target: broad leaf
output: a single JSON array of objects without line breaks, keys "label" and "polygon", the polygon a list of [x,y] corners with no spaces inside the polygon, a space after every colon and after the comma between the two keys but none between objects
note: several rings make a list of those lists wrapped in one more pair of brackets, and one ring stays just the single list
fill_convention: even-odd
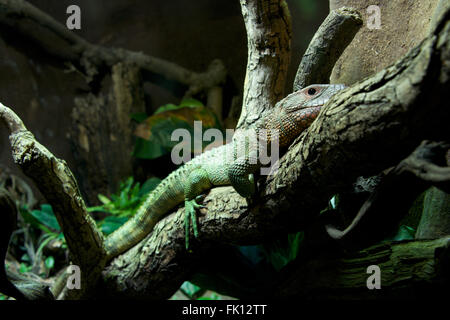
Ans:
[{"label": "broad leaf", "polygon": [[36,219],[42,224],[53,230],[57,231],[61,231],[60,227],[54,214],[51,205],[47,204],[42,204],[41,206],[41,210],[35,210],[31,211],[31,215]]}]

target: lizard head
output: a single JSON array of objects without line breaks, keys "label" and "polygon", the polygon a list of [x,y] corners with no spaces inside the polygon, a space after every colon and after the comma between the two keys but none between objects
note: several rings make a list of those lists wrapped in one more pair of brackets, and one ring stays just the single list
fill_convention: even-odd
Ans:
[{"label": "lizard head", "polygon": [[275,108],[280,108],[279,112],[290,113],[294,113],[302,109],[310,108],[319,107],[323,106],[331,97],[339,91],[347,87],[342,84],[314,84],[292,93],[276,104]]},{"label": "lizard head", "polygon": [[346,88],[344,84],[314,84],[290,94],[276,104],[274,110],[268,118],[265,124],[266,129],[278,130],[280,146],[285,146],[289,144],[304,130],[312,123],[319,113],[322,106],[336,93]]}]

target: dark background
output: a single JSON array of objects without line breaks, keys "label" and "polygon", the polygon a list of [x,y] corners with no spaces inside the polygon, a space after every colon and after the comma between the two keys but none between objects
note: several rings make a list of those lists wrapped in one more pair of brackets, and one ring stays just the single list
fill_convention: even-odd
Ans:
[{"label": "dark background", "polygon": [[[29,2],[50,15],[64,25],[68,16],[65,9],[73,3],[81,8],[81,30],[74,31],[87,40],[95,44],[118,47],[138,51],[173,62],[188,69],[200,72],[204,71],[212,60],[218,58],[223,61],[228,71],[229,84],[237,95],[241,95],[245,75],[247,56],[247,42],[245,29],[238,0],[197,0],[193,1],[179,0],[154,1],[134,0],[31,0]],[[76,94],[88,88],[81,76],[73,72],[65,72],[41,57],[37,51],[31,50],[27,55],[8,45],[0,37],[0,101],[14,110],[22,119],[27,127],[55,156],[65,159],[76,175],[76,170],[68,136],[71,121],[70,116]],[[328,13],[328,1],[304,0],[288,0],[293,26],[292,49],[292,58],[287,81],[287,91],[291,88],[296,69],[302,55],[314,33]],[[169,90],[154,84],[146,83],[145,88],[147,96],[148,108],[153,109],[165,103],[177,103],[181,99]],[[0,169],[7,167],[16,174],[20,174],[12,161],[7,131],[0,126]]]}]

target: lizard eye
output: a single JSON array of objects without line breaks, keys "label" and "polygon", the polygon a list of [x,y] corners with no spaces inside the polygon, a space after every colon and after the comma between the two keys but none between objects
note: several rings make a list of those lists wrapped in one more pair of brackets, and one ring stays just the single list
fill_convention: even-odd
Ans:
[{"label": "lizard eye", "polygon": [[314,88],[310,88],[309,90],[308,88],[307,94],[312,96],[312,95],[316,94],[317,90]]}]

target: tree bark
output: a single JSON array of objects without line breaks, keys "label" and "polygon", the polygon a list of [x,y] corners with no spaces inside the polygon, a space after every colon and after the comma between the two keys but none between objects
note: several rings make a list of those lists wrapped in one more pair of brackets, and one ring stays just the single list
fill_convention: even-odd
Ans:
[{"label": "tree bark", "polygon": [[60,63],[71,63],[81,72],[85,75],[87,82],[91,82],[97,77],[103,78],[102,67],[111,68],[118,63],[123,63],[136,66],[144,72],[161,75],[169,80],[181,83],[189,87],[188,96],[193,95],[201,91],[218,85],[224,81],[226,73],[223,63],[219,60],[213,61],[205,73],[197,73],[167,61],[138,52],[134,52],[118,48],[107,48],[92,44],[78,36],[48,15],[24,0],[0,0],[0,23],[3,27],[6,38],[10,40],[13,45],[22,46],[10,35],[14,35],[19,39],[25,39],[24,43],[30,43],[37,47],[42,54]]},{"label": "tree bark", "polygon": [[[257,243],[266,237],[289,231],[296,231],[308,225],[327,204],[328,200],[342,188],[348,188],[357,177],[373,175],[397,163],[414,149],[424,138],[437,137],[448,139],[448,129],[443,121],[447,109],[441,101],[446,95],[450,74],[449,64],[450,54],[450,24],[447,14],[430,36],[394,65],[338,94],[325,106],[312,126],[298,138],[281,160],[277,174],[268,177],[261,189],[260,200],[256,206],[248,208],[243,200],[230,187],[212,189],[205,201],[207,215],[199,217],[200,238],[192,244],[195,253],[205,250],[216,241],[241,245]],[[104,272],[109,294],[131,297],[152,298],[168,297],[181,282],[194,269],[195,254],[188,254],[183,249],[184,242],[182,211],[178,210],[161,221],[147,239],[114,261]]]},{"label": "tree bark", "polygon": [[134,145],[133,134],[133,123],[129,115],[133,113],[145,112],[145,106],[142,80],[140,70],[135,66],[122,63],[112,66],[111,85],[97,94],[90,93],[86,95],[75,98],[75,107],[72,111],[72,126],[70,133],[74,157],[77,163],[77,173],[81,174],[80,186],[84,196],[91,205],[98,202],[97,195],[100,193],[106,195],[113,193],[117,190],[121,181],[126,177],[133,175],[133,163],[131,156]]},{"label": "tree bark", "polygon": [[[304,228],[314,222],[321,209],[325,208],[331,196],[343,188],[347,188],[360,176],[373,175],[397,163],[407,155],[424,139],[448,139],[449,131],[443,121],[448,110],[444,104],[450,77],[450,32],[449,11],[429,36],[394,65],[338,94],[325,105],[312,126],[300,135],[282,158],[277,172],[260,185],[259,200],[251,207],[230,187],[214,188],[206,198],[199,219],[199,238],[191,243],[192,252],[186,252],[184,245],[183,210],[179,209],[159,222],[146,239],[115,260],[104,270],[103,239],[86,213],[76,182],[63,161],[57,159],[33,138],[13,112],[1,104],[0,117],[10,129],[14,160],[37,184],[52,206],[66,236],[74,261],[82,265],[85,277],[82,297],[88,296],[88,292],[104,290],[104,296],[155,299],[169,297],[195,268],[198,256],[206,252],[218,242],[236,244],[253,244],[275,235]],[[257,73],[248,77],[246,84],[248,95],[244,103],[251,112],[263,107],[257,107],[258,89],[254,95],[251,86],[261,87],[258,82],[265,73]],[[245,109],[239,127],[248,126],[258,120],[258,115],[252,119]],[[242,1],[244,16],[246,5],[248,12],[262,1]],[[270,6],[259,12],[285,13],[284,9]],[[260,91],[263,104],[273,99]],[[268,77],[269,83],[274,86],[276,77]],[[339,277],[330,280],[339,288]],[[103,280],[96,283],[101,269]],[[271,75],[282,73],[265,70]],[[444,253],[449,251],[440,244]],[[402,275],[394,271],[393,277]]]},{"label": "tree bark", "polygon": [[344,50],[353,39],[362,24],[361,16],[356,10],[344,7],[336,10],[331,11],[314,36],[299,65],[293,85],[294,92],[312,84],[330,83],[330,76],[336,62]]},{"label": "tree bark", "polygon": [[[346,247],[356,246],[362,248],[385,239],[396,231],[401,220],[406,216],[414,201],[431,185],[448,186],[450,179],[450,168],[446,166],[445,155],[449,148],[448,144],[427,141],[423,141],[412,154],[402,161],[394,168],[387,170],[381,181],[362,206],[352,223],[343,232],[327,225],[327,232],[335,239],[347,243]],[[443,217],[437,221],[442,231],[448,228],[448,216],[449,210],[444,210],[439,215]],[[448,235],[445,233],[437,233],[434,238],[439,238]]]},{"label": "tree bark", "polygon": [[[329,299],[338,300],[366,300],[443,299],[447,296],[445,287],[449,284],[450,274],[447,267],[450,256],[450,238],[446,237],[441,239],[425,241],[413,241],[386,243],[376,245],[355,253],[343,255],[337,255],[329,252],[306,261],[302,259],[289,267],[286,277],[280,283],[275,295],[278,299],[294,298],[302,301],[307,300]],[[369,289],[367,283],[371,283],[369,278],[373,272],[368,272],[368,266],[377,266],[380,271],[380,289]]]},{"label": "tree bark", "polygon": [[20,0],[0,0],[0,31],[7,42],[28,54],[35,50],[61,69],[75,71],[82,75],[91,88],[89,93],[80,95],[74,99],[75,106],[72,111],[71,143],[76,164],[76,173],[79,178],[83,194],[88,204],[98,204],[97,194],[110,195],[116,191],[120,182],[133,174],[132,149],[134,145],[133,134],[133,123],[129,117],[130,113],[140,113],[145,111],[143,91],[143,81],[157,76],[164,79],[161,83],[180,84],[187,89],[184,96],[188,97],[203,92],[208,93],[218,112],[221,112],[222,95],[217,93],[226,78],[226,70],[221,60],[213,60],[204,72],[198,73],[168,61],[139,52],[130,51],[119,48],[104,47],[90,43],[71,31],[48,15],[26,1]]},{"label": "tree bark", "polygon": [[435,187],[432,187],[426,191],[423,203],[423,209],[422,216],[417,229],[415,237],[417,239],[433,239],[450,235],[450,194]]},{"label": "tree bark", "polygon": [[77,182],[64,160],[58,159],[47,149],[35,140],[31,132],[27,130],[20,118],[9,108],[0,103],[0,119],[10,132],[10,140],[14,162],[21,167],[22,171],[35,182],[39,189],[52,206],[54,213],[63,232],[74,264],[78,265],[83,273],[82,282],[82,289],[73,294],[81,296],[87,292],[97,280],[106,263],[105,258],[106,254],[103,245],[103,235],[97,228],[94,221],[87,212],[85,204],[78,188]]},{"label": "tree bark", "polygon": [[291,25],[291,17],[286,2],[282,0],[241,0],[241,8],[247,33],[248,53],[247,67],[244,85],[242,109],[237,128],[245,129],[258,123],[275,104],[284,97],[284,91],[287,69],[289,65],[290,57]]}]

